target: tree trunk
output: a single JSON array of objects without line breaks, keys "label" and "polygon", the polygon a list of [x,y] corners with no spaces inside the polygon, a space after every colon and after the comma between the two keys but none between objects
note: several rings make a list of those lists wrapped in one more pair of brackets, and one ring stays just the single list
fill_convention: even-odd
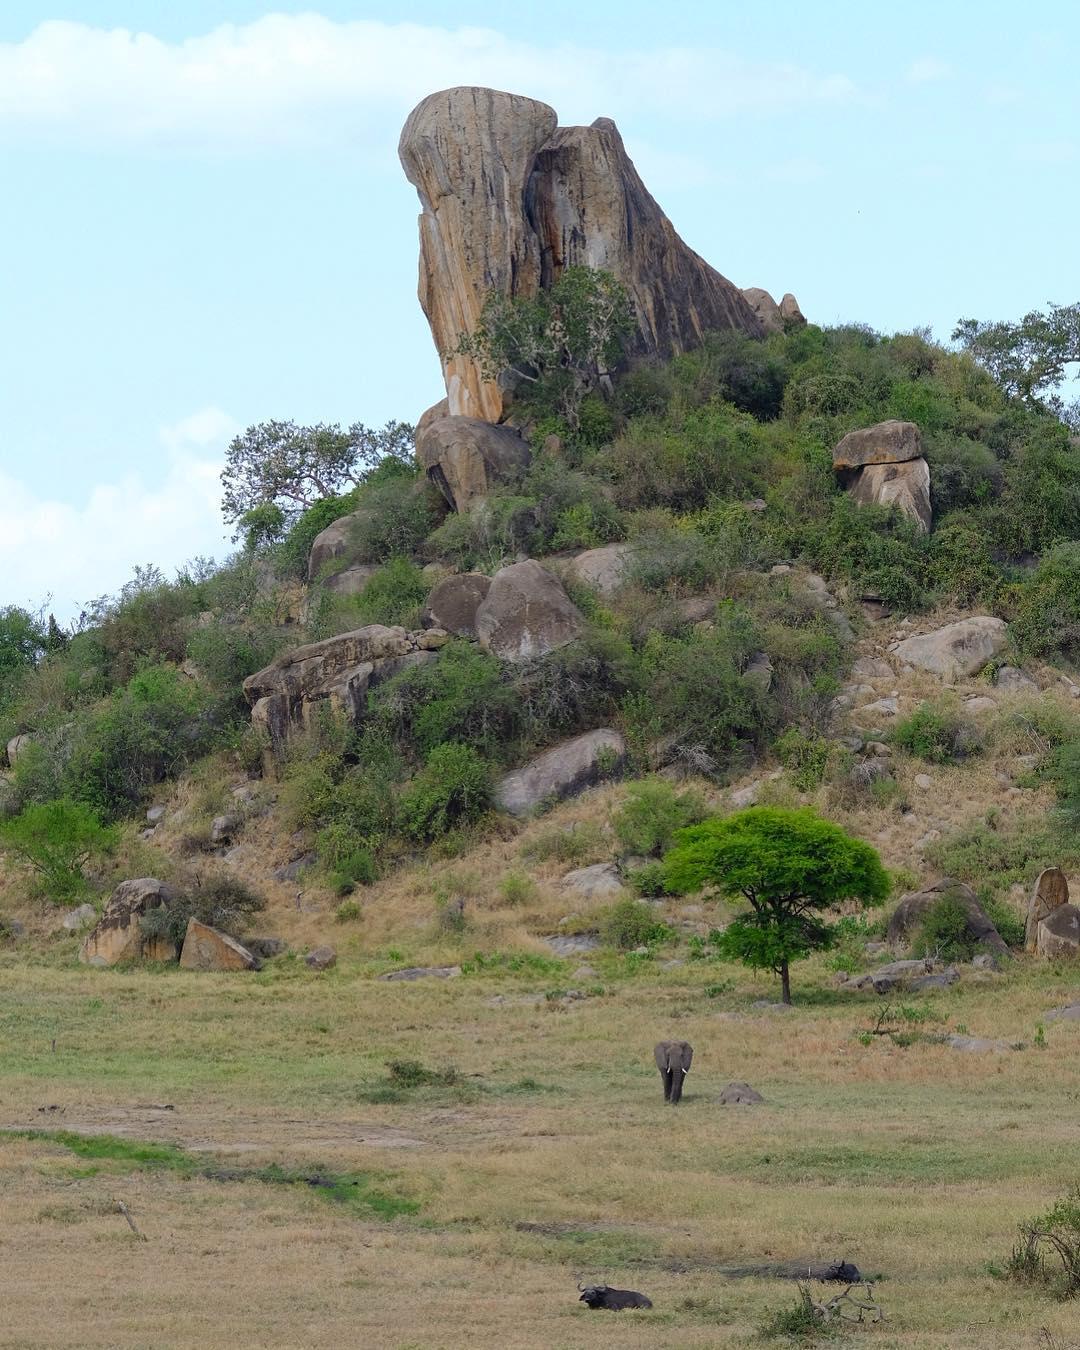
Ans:
[{"label": "tree trunk", "polygon": [[781,965],[780,970],[782,985],[782,1000],[783,1004],[788,1005],[792,1004],[790,985],[789,966],[787,961],[783,961]]}]

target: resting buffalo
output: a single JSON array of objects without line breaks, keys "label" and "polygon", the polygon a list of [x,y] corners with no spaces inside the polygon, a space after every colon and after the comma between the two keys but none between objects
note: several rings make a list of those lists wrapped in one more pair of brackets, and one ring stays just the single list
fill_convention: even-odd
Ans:
[{"label": "resting buffalo", "polygon": [[624,1310],[631,1308],[650,1308],[654,1305],[647,1297],[639,1292],[612,1288],[606,1285],[590,1286],[584,1287],[579,1284],[578,1289],[582,1290],[580,1300],[592,1309]]},{"label": "resting buffalo", "polygon": [[691,1066],[693,1050],[689,1043],[684,1041],[662,1041],[655,1046],[654,1058],[663,1080],[665,1101],[675,1105],[681,1100],[683,1081]]}]

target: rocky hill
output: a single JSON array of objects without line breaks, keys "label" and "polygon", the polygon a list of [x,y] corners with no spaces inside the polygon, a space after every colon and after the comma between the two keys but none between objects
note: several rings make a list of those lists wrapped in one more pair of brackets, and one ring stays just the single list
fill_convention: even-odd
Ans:
[{"label": "rocky hill", "polygon": [[[353,491],[321,500],[248,543],[220,570],[190,570],[174,583],[145,573],[72,636],[28,628],[3,669],[0,709],[7,748],[4,901],[8,936],[76,933],[118,882],[153,879],[108,910],[82,954],[103,961],[179,950],[188,919],[313,949],[330,945],[448,967],[470,949],[574,952],[573,938],[601,931],[618,901],[647,900],[674,937],[703,939],[725,911],[664,894],[655,862],[671,828],[639,844],[617,822],[634,793],[676,824],[696,801],[726,812],[755,802],[808,803],[876,844],[901,895],[952,877],[1014,938],[1037,875],[1052,865],[1075,870],[1080,736],[1080,447],[1051,409],[1010,396],[975,362],[917,335],[808,325],[793,298],[736,288],[684,245],[640,180],[611,121],[564,129],[546,104],[488,90],[454,89],[423,100],[402,131],[401,159],[422,200],[420,296],[445,368],[447,400],[418,419],[415,463],[388,454]],[[460,340],[478,332],[492,297],[531,323],[574,272],[611,277],[633,320],[601,378],[564,379],[554,400],[489,370]],[[66,863],[42,869],[31,842],[64,834]],[[191,961],[233,960],[200,936]]]}]

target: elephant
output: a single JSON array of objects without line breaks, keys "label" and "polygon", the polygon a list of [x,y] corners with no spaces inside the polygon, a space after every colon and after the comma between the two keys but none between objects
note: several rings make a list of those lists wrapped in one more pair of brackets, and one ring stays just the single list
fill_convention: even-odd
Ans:
[{"label": "elephant", "polygon": [[663,1079],[665,1103],[678,1104],[681,1098],[684,1077],[690,1070],[693,1054],[692,1046],[687,1041],[661,1041],[654,1048],[654,1059]]}]

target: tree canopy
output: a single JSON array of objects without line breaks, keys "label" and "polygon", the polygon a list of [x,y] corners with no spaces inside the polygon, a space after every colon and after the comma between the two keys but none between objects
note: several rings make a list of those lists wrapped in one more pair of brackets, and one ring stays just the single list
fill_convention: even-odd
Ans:
[{"label": "tree canopy", "polygon": [[1045,313],[1034,309],[1017,322],[960,319],[951,336],[996,378],[1007,392],[1032,403],[1049,393],[1048,406],[1060,414],[1065,408],[1055,391],[1065,378],[1067,365],[1080,362],[1080,302],[1065,306],[1050,305]]},{"label": "tree canopy", "polygon": [[833,945],[834,932],[820,915],[841,901],[854,900],[866,906],[882,903],[890,891],[889,877],[875,850],[810,810],[752,807],[728,817],[715,817],[679,832],[676,845],[665,857],[665,883],[671,892],[682,893],[711,885],[727,898],[747,900],[751,910],[735,918],[714,940],[721,953],[755,968],[772,970],[781,976],[783,1001],[790,1004],[789,962]]},{"label": "tree canopy", "polygon": [[[291,421],[272,420],[249,427],[229,444],[222,476],[222,510],[226,522],[236,523],[267,504],[275,504],[281,512],[280,527],[288,525],[316,501],[339,494],[358,485],[387,458],[410,463],[413,456],[413,427],[393,420],[377,431],[357,422],[344,431],[337,423],[299,426]],[[269,521],[265,512],[244,528],[254,525],[256,534],[264,533]]]}]

